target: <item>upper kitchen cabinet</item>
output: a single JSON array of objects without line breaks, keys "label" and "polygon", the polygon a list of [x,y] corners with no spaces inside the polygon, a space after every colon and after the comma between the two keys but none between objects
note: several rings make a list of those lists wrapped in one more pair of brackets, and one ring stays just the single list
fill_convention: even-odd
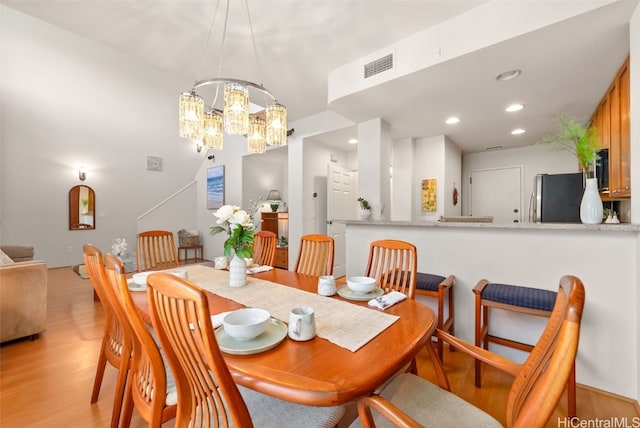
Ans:
[{"label": "upper kitchen cabinet", "polygon": [[615,77],[611,85],[599,105],[592,118],[592,122],[598,130],[604,149],[608,149],[608,189],[601,189],[601,195],[604,200],[628,199],[631,195],[630,168],[630,89],[629,58],[627,58]]}]

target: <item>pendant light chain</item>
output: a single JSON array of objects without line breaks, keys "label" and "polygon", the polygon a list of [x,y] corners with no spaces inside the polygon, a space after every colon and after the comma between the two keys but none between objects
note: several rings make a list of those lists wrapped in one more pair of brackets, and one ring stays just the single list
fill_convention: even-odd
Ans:
[{"label": "pendant light chain", "polygon": [[[247,136],[249,153],[264,153],[266,145],[277,146],[286,144],[287,109],[278,103],[275,98],[261,83],[257,84],[244,80],[222,77],[224,50],[229,17],[231,0],[226,0],[226,7],[223,31],[220,46],[218,69],[218,77],[196,81],[190,93],[183,93],[179,99],[179,136],[204,144],[209,148],[222,149],[224,134]],[[257,69],[262,70],[248,0],[244,0]],[[265,108],[261,112],[250,114],[249,90],[263,93]],[[216,85],[214,98],[210,110],[205,111],[205,103],[201,96],[196,93],[196,89],[211,84]],[[218,0],[205,45],[205,51],[200,69],[204,66],[207,51],[212,40],[213,29],[223,0]],[[221,83],[225,89],[222,103],[222,110],[216,108]]]}]

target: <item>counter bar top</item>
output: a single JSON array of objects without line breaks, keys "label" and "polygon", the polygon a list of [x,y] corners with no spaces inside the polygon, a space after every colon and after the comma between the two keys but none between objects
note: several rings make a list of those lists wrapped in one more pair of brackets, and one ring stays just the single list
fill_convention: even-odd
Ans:
[{"label": "counter bar top", "polygon": [[419,221],[391,221],[347,220],[332,220],[349,225],[386,226],[400,227],[404,226],[415,227],[471,228],[504,229],[531,230],[559,230],[625,232],[640,232],[640,224],[621,223],[615,224],[589,224],[567,223],[497,223],[461,222]]}]

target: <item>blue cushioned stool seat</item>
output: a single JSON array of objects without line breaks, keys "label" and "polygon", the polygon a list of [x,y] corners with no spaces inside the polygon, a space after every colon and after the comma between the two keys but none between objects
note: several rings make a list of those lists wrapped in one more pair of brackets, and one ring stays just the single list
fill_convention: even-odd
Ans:
[{"label": "blue cushioned stool seat", "polygon": [[510,305],[546,311],[552,311],[556,298],[557,293],[553,291],[513,285],[489,283],[483,290],[481,295],[483,299],[505,304]]},{"label": "blue cushioned stool seat", "polygon": [[[490,309],[503,310],[522,313],[531,316],[550,317],[557,297],[557,292],[543,289],[496,283],[491,283],[485,278],[477,283],[473,290],[475,297],[475,345],[488,350],[489,342],[531,353],[533,346],[529,344],[523,343],[491,334],[489,327]],[[567,415],[571,417],[576,417],[576,396],[575,363],[569,378],[567,398],[568,398]],[[481,368],[482,364],[480,360],[475,360],[475,386],[481,387]]]},{"label": "blue cushioned stool seat", "polygon": [[439,286],[446,278],[443,276],[425,273],[417,273],[417,277],[416,288],[422,290],[437,291]]}]

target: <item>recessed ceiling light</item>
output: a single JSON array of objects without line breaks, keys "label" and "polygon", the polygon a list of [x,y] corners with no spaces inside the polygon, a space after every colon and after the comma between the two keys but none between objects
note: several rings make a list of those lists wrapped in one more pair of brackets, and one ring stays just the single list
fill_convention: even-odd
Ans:
[{"label": "recessed ceiling light", "polygon": [[518,128],[511,131],[512,136],[513,135],[520,135],[525,133],[526,132],[525,130],[521,128]]},{"label": "recessed ceiling light", "polygon": [[508,112],[516,112],[521,110],[525,107],[524,106],[523,104],[514,103],[506,107],[505,111]]},{"label": "recessed ceiling light", "polygon": [[358,139],[354,138],[350,138],[348,141],[349,144],[357,144],[359,142]]},{"label": "recessed ceiling light", "polygon": [[458,117],[453,116],[446,119],[445,123],[448,124],[455,124],[459,123],[461,119]]},{"label": "recessed ceiling light", "polygon": [[499,74],[496,78],[497,81],[506,81],[514,79],[518,77],[522,72],[522,71],[518,69],[514,69],[514,70],[505,71],[505,72]]}]

